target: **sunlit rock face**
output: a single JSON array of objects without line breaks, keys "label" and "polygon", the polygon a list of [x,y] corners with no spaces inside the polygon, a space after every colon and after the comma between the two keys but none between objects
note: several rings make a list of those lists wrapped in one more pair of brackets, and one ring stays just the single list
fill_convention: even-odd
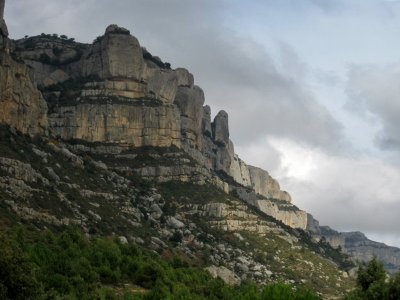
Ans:
[{"label": "sunlit rock face", "polygon": [[0,14],[1,18],[0,25],[0,113],[0,123],[6,124],[16,129],[25,134],[34,135],[40,134],[45,135],[47,131],[47,106],[41,94],[37,89],[32,79],[31,70],[24,64],[16,61],[11,57],[10,53],[7,27],[3,18],[5,1],[3,0],[0,3]]},{"label": "sunlit rock face", "polygon": [[274,179],[270,176],[268,172],[257,167],[249,166],[249,170],[251,181],[252,186],[255,192],[269,199],[276,199],[288,202],[291,202],[291,198],[289,194],[285,191],[281,191],[279,183]]},{"label": "sunlit rock face", "polygon": [[[235,154],[233,142],[229,138],[229,117],[226,111],[219,111],[211,123],[211,110],[209,106],[204,106],[205,98],[203,90],[195,85],[193,75],[184,68],[171,69],[170,64],[151,54],[139,42],[127,29],[111,24],[102,36],[96,38],[92,44],[80,44],[69,38],[45,34],[15,41],[15,53],[31,68],[33,77],[47,102],[48,111],[39,91],[33,86],[17,87],[23,90],[22,97],[18,102],[28,105],[24,95],[33,95],[39,100],[31,102],[32,107],[25,110],[34,115],[22,119],[17,114],[12,122],[12,114],[7,114],[11,119],[4,119],[6,123],[29,122],[17,126],[24,132],[35,133],[40,132],[39,128],[46,128],[48,122],[51,134],[66,141],[77,140],[129,147],[169,147],[174,146],[184,151],[201,167],[185,166],[169,166],[165,168],[144,168],[137,170],[142,176],[160,181],[177,180],[203,182],[205,178],[215,178],[214,171],[225,181],[253,190],[255,195],[266,201],[282,201],[293,208],[280,212],[280,206],[254,203],[258,208],[293,227],[304,228],[304,214],[289,203],[291,199],[289,194],[280,190],[279,184],[266,171],[249,166]],[[30,124],[29,120],[40,123],[41,127]],[[10,107],[9,111],[19,111],[14,107]],[[227,190],[226,184],[217,184]]]}]

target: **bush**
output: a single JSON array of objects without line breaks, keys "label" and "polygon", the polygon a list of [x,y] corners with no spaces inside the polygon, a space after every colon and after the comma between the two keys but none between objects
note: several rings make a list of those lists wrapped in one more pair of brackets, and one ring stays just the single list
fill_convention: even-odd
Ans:
[{"label": "bush", "polygon": [[387,275],[383,263],[379,261],[374,257],[370,262],[360,265],[357,276],[357,288],[353,291],[347,295],[346,300],[353,300],[357,299],[362,300],[366,299],[371,300],[389,300],[400,299],[400,273],[397,274],[389,280],[387,280]]},{"label": "bush", "polygon": [[[0,259],[0,299],[194,299],[230,299],[234,300],[259,299],[317,299],[312,292],[295,292],[290,286],[280,285],[269,285],[261,293],[255,283],[247,283],[239,287],[232,287],[225,284],[222,280],[212,278],[210,274],[197,267],[192,267],[177,254],[173,254],[167,262],[155,254],[141,250],[134,246],[121,244],[117,240],[108,238],[97,238],[89,241],[78,229],[69,228],[63,232],[55,234],[48,232],[41,233],[33,231],[29,232],[18,230],[0,236],[0,245],[2,252]],[[121,292],[120,286],[127,283],[141,287],[140,292]],[[281,298],[286,295],[292,298]],[[278,294],[283,296],[278,298]]]},{"label": "bush", "polygon": [[27,299],[34,298],[39,289],[39,285],[33,273],[33,265],[19,244],[14,240],[4,235],[0,235],[0,247],[1,251],[0,260],[0,299]]}]

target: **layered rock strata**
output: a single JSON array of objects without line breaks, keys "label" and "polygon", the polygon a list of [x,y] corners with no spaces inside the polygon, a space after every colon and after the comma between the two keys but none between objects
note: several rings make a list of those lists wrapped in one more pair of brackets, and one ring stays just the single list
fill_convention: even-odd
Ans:
[{"label": "layered rock strata", "polygon": [[10,53],[7,27],[3,18],[4,10],[4,0],[0,1],[0,14],[1,18],[0,25],[0,116],[0,123],[4,123],[15,128],[25,134],[33,135],[46,134],[47,126],[47,106],[41,94],[37,89],[32,79],[32,71],[24,64],[16,61],[11,57]]},{"label": "layered rock strata", "polygon": [[388,246],[388,245],[370,240],[362,232],[341,232],[334,230],[327,226],[320,226],[318,221],[314,219],[312,215],[308,215],[308,220],[307,229],[317,241],[323,239],[335,248],[341,248],[344,252],[361,261],[368,262],[375,256],[385,264],[385,268],[391,273],[399,272],[400,264],[400,249],[395,247]]},{"label": "layered rock strata", "polygon": [[[161,181],[174,180],[203,182],[205,179],[210,180],[227,190],[226,184],[221,184],[212,173],[216,172],[223,180],[233,186],[238,185],[253,190],[261,199],[255,205],[266,213],[271,213],[290,226],[305,228],[306,220],[297,220],[306,217],[305,213],[300,216],[294,214],[298,209],[285,210],[284,216],[279,214],[279,207],[275,205],[274,201],[290,202],[290,196],[281,190],[279,184],[265,171],[249,166],[235,154],[234,146],[229,137],[228,114],[224,111],[219,111],[212,122],[210,106],[204,106],[205,96],[201,88],[195,85],[193,75],[183,68],[171,69],[169,64],[150,54],[128,30],[111,24],[102,36],[97,38],[93,44],[81,44],[67,38],[45,35],[15,41],[15,55],[32,68],[36,80],[47,102],[49,109],[47,117],[51,134],[66,141],[73,140],[101,143],[106,146],[114,147],[118,145],[130,147],[176,147],[188,153],[199,166],[155,166],[137,168],[133,171],[144,177]],[[40,120],[40,117],[19,118],[19,120]],[[3,122],[9,124],[13,121],[4,118]],[[34,95],[33,91],[26,91],[25,95]],[[4,116],[12,116],[10,112],[4,111]],[[42,105],[34,105],[42,112]],[[28,110],[36,112],[34,108]],[[23,128],[29,126],[19,125]]]}]

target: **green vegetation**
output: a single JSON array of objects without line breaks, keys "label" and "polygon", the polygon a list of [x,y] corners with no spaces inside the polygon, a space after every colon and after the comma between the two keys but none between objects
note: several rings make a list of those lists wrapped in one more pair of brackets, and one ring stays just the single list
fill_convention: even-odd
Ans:
[{"label": "green vegetation", "polygon": [[227,202],[227,195],[222,191],[216,188],[210,184],[200,185],[195,185],[191,183],[175,182],[171,181],[166,183],[160,184],[160,190],[163,195],[166,199],[171,202],[175,199],[179,200],[181,204],[189,203],[194,204],[203,204],[215,202],[219,202],[222,203]]},{"label": "green vegetation", "polygon": [[[137,148],[131,147],[123,151],[119,155],[107,154],[92,154],[91,156],[93,159],[101,161],[114,168],[123,167],[128,167],[133,169],[138,168],[147,167],[168,166],[185,165],[195,167],[195,161],[187,154],[181,151],[174,145],[167,147],[156,147],[146,146]],[[175,189],[180,189],[180,185],[184,186],[185,184],[178,182],[171,182],[171,193],[176,193]],[[79,140],[75,140],[70,143],[91,146],[96,146],[96,143],[85,143],[85,141]],[[193,184],[187,185],[190,188],[201,189],[201,187]],[[126,173],[121,175],[129,177]],[[188,189],[184,189],[187,193]]]},{"label": "green vegetation", "polygon": [[[84,87],[86,83],[100,81],[100,78],[97,76],[88,76],[86,77],[82,77],[72,78],[60,83],[55,84],[48,87],[42,90],[43,93],[49,108],[49,112],[54,111],[55,107],[60,106],[77,105],[77,98],[81,96],[81,91]],[[58,92],[59,96],[55,96],[54,92]]]},{"label": "green vegetation", "polygon": [[[49,112],[54,112],[58,106],[75,106],[78,104],[96,104],[100,105],[105,104],[117,104],[133,106],[159,107],[163,105],[162,101],[158,99],[148,98],[133,99],[121,96],[109,95],[106,93],[93,96],[81,96],[82,90],[86,90],[85,84],[91,82],[102,82],[103,80],[97,75],[90,75],[88,76],[83,76],[71,78],[65,81],[45,87],[39,87],[49,107]],[[44,63],[51,64],[51,59],[47,54],[43,53],[40,56],[40,61]],[[56,47],[52,49],[54,55],[59,56],[61,49]],[[95,89],[99,88],[99,92],[102,89],[96,86]]]},{"label": "green vegetation", "polygon": [[171,64],[167,62],[162,62],[158,57],[154,57],[151,53],[146,50],[144,51],[143,52],[143,58],[151,61],[159,67],[163,69],[171,69]]},{"label": "green vegetation", "polygon": [[379,261],[374,257],[370,262],[361,264],[358,271],[357,280],[357,288],[346,297],[347,300],[362,300],[366,299],[371,300],[395,300],[400,299],[400,273],[398,273],[389,279],[385,270],[383,263]]},{"label": "green vegetation", "polygon": [[294,290],[290,286],[282,284],[267,285],[263,290],[259,290],[253,283],[246,283],[238,287],[232,287],[227,285],[220,280],[213,278],[199,267],[192,265],[185,260],[175,254],[167,259],[151,252],[147,252],[132,245],[122,244],[116,239],[106,237],[89,239],[76,229],[68,228],[61,233],[39,232],[22,228],[17,228],[0,233],[0,247],[2,251],[0,258],[0,299],[7,299],[244,299],[319,299],[311,290],[302,289]]}]

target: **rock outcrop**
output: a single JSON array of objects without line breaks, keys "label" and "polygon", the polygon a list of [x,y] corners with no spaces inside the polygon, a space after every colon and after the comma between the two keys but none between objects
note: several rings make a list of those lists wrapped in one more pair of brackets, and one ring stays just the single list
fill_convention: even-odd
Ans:
[{"label": "rock outcrop", "polygon": [[8,37],[8,31],[4,18],[5,0],[0,0],[0,35],[4,37]]},{"label": "rock outcrop", "polygon": [[[163,210],[162,196],[152,198],[138,196],[138,191],[134,186],[137,176],[158,183],[177,181],[204,184],[231,194],[202,206],[184,203],[180,206],[190,209],[187,220],[178,214],[167,216],[163,233],[169,240],[174,229],[193,246],[193,236],[190,230],[197,228],[188,222],[191,212],[210,219],[211,227],[234,232],[239,240],[243,240],[239,231],[260,235],[275,234],[286,242],[288,250],[298,242],[295,233],[289,234],[279,221],[293,228],[309,229],[317,239],[323,236],[334,246],[340,246],[349,253],[363,259],[369,259],[372,253],[385,260],[388,267],[400,265],[398,249],[370,241],[358,233],[338,233],[323,227],[291,203],[291,198],[266,171],[246,164],[235,152],[229,133],[228,113],[219,111],[212,123],[210,106],[204,105],[205,97],[201,88],[195,85],[193,75],[184,68],[171,69],[171,65],[150,54],[127,29],[112,25],[91,44],[78,43],[70,38],[44,34],[10,42],[4,18],[4,0],[0,1],[0,124],[6,124],[11,135],[4,134],[11,143],[16,143],[15,129],[25,134],[53,137],[55,141],[42,145],[41,151],[35,145],[23,148],[35,157],[16,158],[0,158],[0,192],[12,199],[5,202],[20,218],[56,225],[77,224],[85,229],[102,221],[102,225],[110,227],[105,232],[111,233],[126,226],[138,227],[143,218],[156,227],[161,226],[161,216],[174,211],[173,207]],[[267,269],[245,255],[219,245],[219,250],[212,256],[214,264],[229,262],[229,267],[246,278],[252,274],[262,283],[271,275]],[[151,237],[152,247],[165,247],[166,243],[156,237]],[[216,276],[225,277],[227,271],[218,267],[222,273],[214,269]],[[104,161],[95,161],[92,157],[101,157]],[[3,147],[7,147],[8,140],[3,140]],[[229,258],[236,254],[235,262]],[[107,211],[112,206],[112,214]],[[267,218],[265,214],[276,219]]]},{"label": "rock outcrop", "polygon": [[180,129],[179,125],[176,121],[179,117],[179,113],[175,107],[169,106],[152,107],[146,106],[142,107],[137,105],[128,104],[117,104],[83,103],[76,105],[59,107],[56,112],[49,114],[49,123],[54,135],[62,138],[66,140],[79,139],[91,142],[100,142],[107,143],[128,144],[135,147],[149,146],[166,147],[173,145],[180,146]]},{"label": "rock outcrop", "polygon": [[203,105],[205,100],[203,91],[199,87],[195,86],[190,87],[186,85],[182,86],[182,85],[178,87],[177,93],[175,97],[174,103],[179,107],[181,116],[181,129],[182,137],[186,138],[194,145],[199,145],[202,132],[203,109]]},{"label": "rock outcrop", "polygon": [[4,10],[4,0],[0,4],[0,13],[1,17],[0,32],[0,105],[0,123],[4,123],[15,128],[25,134],[33,135],[46,134],[47,126],[47,106],[41,94],[37,89],[32,79],[32,72],[27,66],[14,60],[9,53],[8,31],[3,18]]},{"label": "rock outcrop", "polygon": [[[227,185],[238,185],[254,191],[259,195],[261,203],[252,201],[255,206],[290,226],[304,229],[307,215],[288,203],[283,212],[279,212],[282,205],[276,205],[276,201],[290,202],[290,195],[280,190],[279,184],[265,171],[249,166],[235,154],[233,142],[229,138],[228,114],[224,111],[219,111],[211,123],[211,108],[204,105],[205,99],[202,89],[194,84],[193,75],[183,68],[171,69],[169,64],[150,54],[128,30],[111,24],[102,35],[91,44],[81,44],[67,38],[44,34],[15,41],[14,55],[26,63],[18,65],[19,80],[11,80],[12,72],[3,75],[1,84],[5,85],[2,98],[14,98],[4,105],[0,121],[13,126],[24,133],[37,134],[45,130],[48,122],[51,135],[65,141],[80,140],[112,147],[176,147],[186,152],[191,158],[189,163],[172,166],[142,166],[128,169],[143,177],[160,182],[171,180],[190,181],[199,183],[212,182],[226,191],[230,189]],[[28,78],[30,69],[48,105],[48,115],[40,93]]]},{"label": "rock outcrop", "polygon": [[219,266],[219,267],[213,265],[205,269],[215,278],[220,278],[226,283],[230,285],[239,285],[241,281],[240,279],[235,273],[223,266]]},{"label": "rock outcrop", "polygon": [[219,144],[226,145],[230,144],[229,143],[229,135],[228,118],[228,114],[224,111],[222,110],[217,114],[212,125],[213,137],[215,142]]},{"label": "rock outcrop", "polygon": [[281,191],[279,183],[274,179],[270,176],[268,172],[262,169],[256,167],[250,166],[248,168],[250,173],[251,185],[255,192],[267,198],[277,199],[282,200],[287,202],[291,202],[291,198],[289,194],[285,191]]},{"label": "rock outcrop", "polygon": [[388,245],[370,240],[362,232],[339,232],[330,228],[329,226],[320,226],[318,221],[314,219],[312,215],[308,215],[308,220],[307,229],[317,241],[323,239],[335,248],[341,248],[344,252],[361,261],[368,262],[375,256],[385,264],[385,268],[391,273],[399,272],[400,266],[400,249],[395,247],[388,246]]}]

